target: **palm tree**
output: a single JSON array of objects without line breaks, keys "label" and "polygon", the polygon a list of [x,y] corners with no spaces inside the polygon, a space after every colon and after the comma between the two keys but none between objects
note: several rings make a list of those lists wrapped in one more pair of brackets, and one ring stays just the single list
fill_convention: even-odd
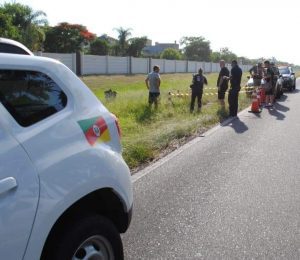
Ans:
[{"label": "palm tree", "polygon": [[33,11],[33,9],[28,6],[17,3],[5,3],[1,8],[4,13],[12,17],[12,25],[16,27],[20,34],[20,39],[15,39],[19,40],[27,46],[30,50],[36,50],[40,48],[42,43],[45,37],[43,27],[49,24],[46,18],[46,14],[42,11]]},{"label": "palm tree", "polygon": [[127,39],[131,34],[130,30],[131,31],[132,30],[131,28],[125,29],[122,27],[118,27],[120,28],[115,28],[115,29],[118,33],[119,34],[118,37],[119,42],[118,42],[120,53],[122,56],[126,54],[128,42],[127,43]]}]

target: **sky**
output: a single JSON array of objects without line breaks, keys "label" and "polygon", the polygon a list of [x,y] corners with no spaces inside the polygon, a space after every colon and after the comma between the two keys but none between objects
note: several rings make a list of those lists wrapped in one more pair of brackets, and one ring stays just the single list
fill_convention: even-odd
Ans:
[{"label": "sky", "polygon": [[91,32],[99,36],[104,34],[117,38],[116,28],[122,27],[131,30],[132,37],[147,36],[152,42],[169,43],[178,42],[183,36],[201,36],[208,40],[213,51],[218,51],[222,48],[227,47],[235,54],[253,59],[258,58],[269,58],[274,57],[278,60],[300,65],[299,38],[296,24],[299,24],[300,0],[252,0],[248,1],[238,0],[162,0],[155,1],[135,0],[86,0],[82,1],[68,0],[0,0],[0,4],[7,2],[11,3],[15,2],[30,6],[35,11],[39,10],[45,12],[50,25],[54,26],[61,22],[75,23],[84,25]]}]

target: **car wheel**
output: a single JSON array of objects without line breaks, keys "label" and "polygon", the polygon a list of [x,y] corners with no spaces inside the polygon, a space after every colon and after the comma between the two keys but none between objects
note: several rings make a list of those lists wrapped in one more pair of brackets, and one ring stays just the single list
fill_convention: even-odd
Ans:
[{"label": "car wheel", "polygon": [[45,259],[62,260],[70,259],[75,260],[86,260],[93,259],[114,260],[123,259],[123,248],[121,238],[119,233],[111,221],[104,217],[95,215],[97,216],[86,217],[70,225],[63,233],[60,238],[56,240],[56,245],[52,245],[51,256],[47,257]]}]

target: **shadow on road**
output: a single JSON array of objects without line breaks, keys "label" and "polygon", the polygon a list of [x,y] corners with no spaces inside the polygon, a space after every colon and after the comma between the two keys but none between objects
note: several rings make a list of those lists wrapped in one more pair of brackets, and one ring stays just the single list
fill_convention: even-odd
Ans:
[{"label": "shadow on road", "polygon": [[[270,115],[274,116],[274,118],[275,116],[277,120],[284,120],[286,116],[282,113],[277,110],[277,106],[275,105],[274,104],[274,108],[269,108],[267,109]],[[279,105],[281,106],[286,108],[285,106]],[[287,109],[289,110],[288,107]]]},{"label": "shadow on road", "polygon": [[285,91],[283,92],[290,95],[293,94],[298,94],[300,91],[299,89],[296,89],[292,91]]},{"label": "shadow on road", "polygon": [[285,106],[278,102],[277,101],[274,105],[275,109],[279,111],[286,112],[290,110],[290,108]]},{"label": "shadow on road", "polygon": [[288,97],[288,96],[284,94],[280,97],[281,98],[276,101],[278,102],[284,102]]},{"label": "shadow on road", "polygon": [[236,133],[241,134],[245,132],[249,129],[247,125],[237,117],[238,118],[236,118],[227,125],[231,127],[235,130]]}]

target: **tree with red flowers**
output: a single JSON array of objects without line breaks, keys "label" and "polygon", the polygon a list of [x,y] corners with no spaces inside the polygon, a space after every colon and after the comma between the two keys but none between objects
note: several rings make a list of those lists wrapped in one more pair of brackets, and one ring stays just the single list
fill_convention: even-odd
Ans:
[{"label": "tree with red flowers", "polygon": [[46,38],[44,44],[44,52],[68,53],[72,53],[78,51],[82,51],[86,47],[95,39],[96,35],[88,31],[86,27],[82,25],[78,24],[70,24],[66,22],[63,22],[54,27],[50,27],[46,32]]}]

